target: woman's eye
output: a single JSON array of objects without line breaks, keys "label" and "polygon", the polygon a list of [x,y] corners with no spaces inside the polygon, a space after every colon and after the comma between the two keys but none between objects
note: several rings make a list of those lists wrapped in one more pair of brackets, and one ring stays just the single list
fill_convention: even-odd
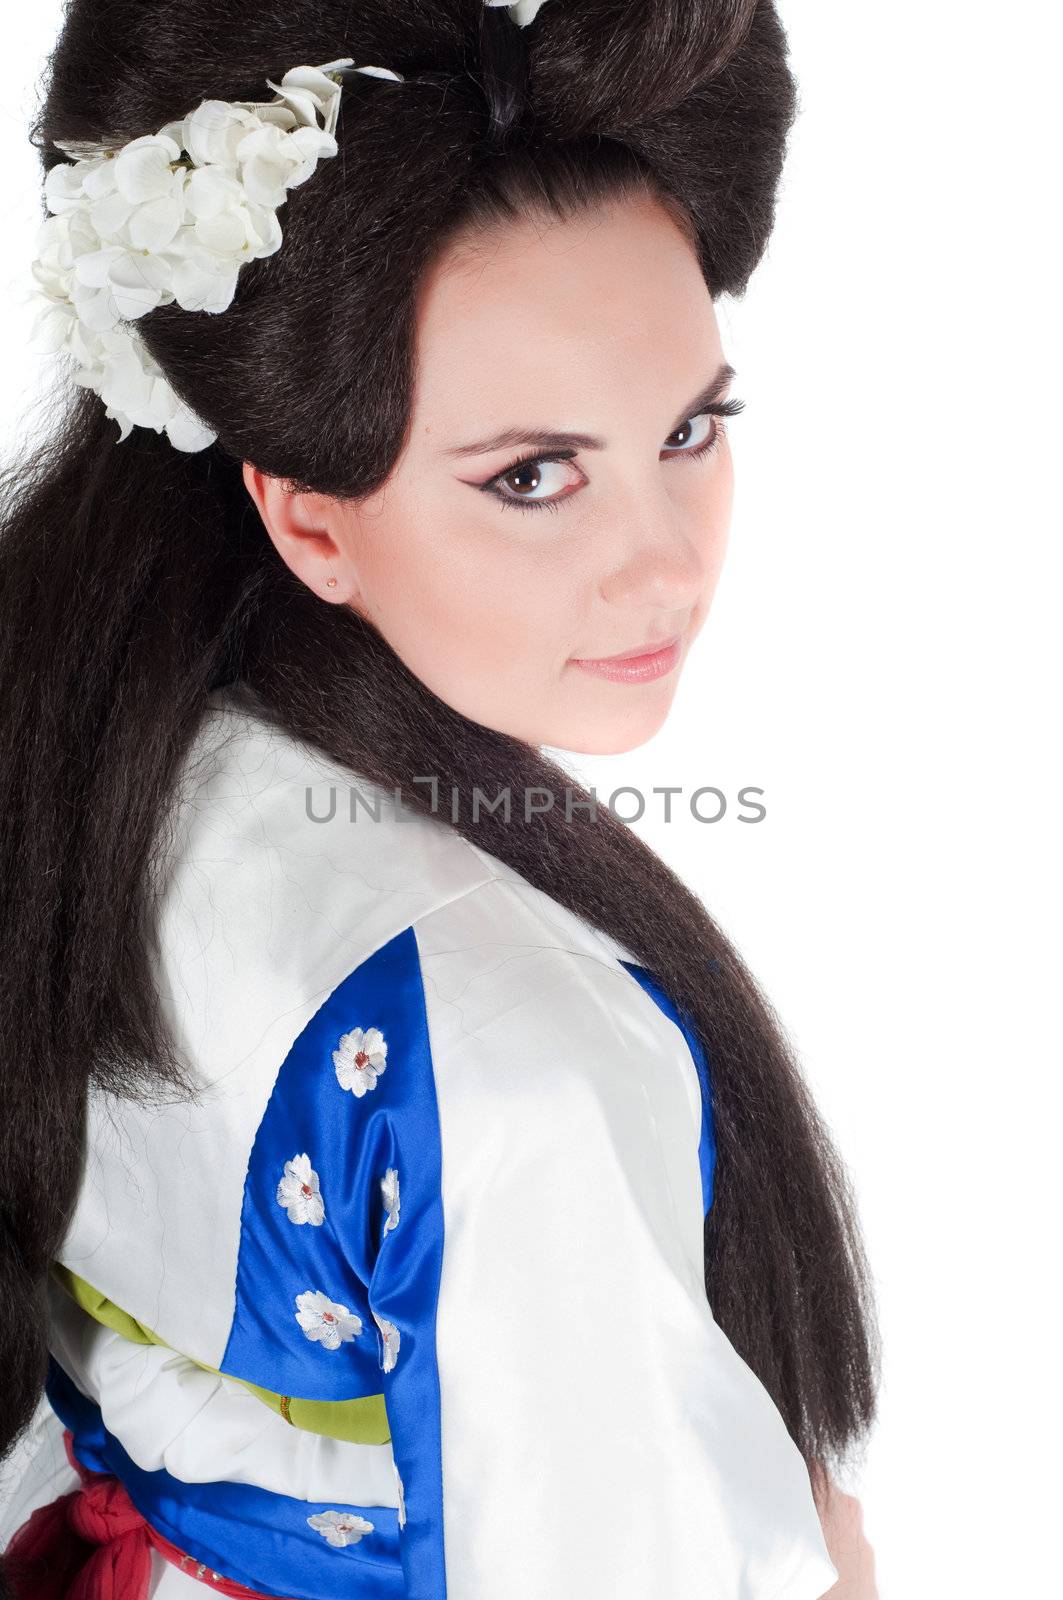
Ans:
[{"label": "woman's eye", "polygon": [[[483,486],[504,504],[509,505],[556,508],[556,502],[567,497],[565,491],[565,477],[561,469],[570,463],[568,459],[539,458],[522,461],[507,469]],[[578,487],[579,479],[570,486]]]},{"label": "woman's eye", "polygon": [[[516,506],[522,509],[558,509],[561,502],[585,480],[581,477],[565,489],[565,474],[561,469],[572,464],[570,455],[529,457],[517,462],[480,486],[505,506]],[[724,432],[723,417],[736,415],[743,407],[743,401],[729,400],[719,404],[715,410],[703,412],[689,418],[669,436],[663,451],[664,456],[696,458],[707,456],[717,447]]]},{"label": "woman's eye", "polygon": [[[685,420],[681,427],[671,434],[666,442],[666,453],[677,454],[699,455],[715,446],[720,431],[718,417],[713,413],[705,412]],[[667,449],[669,441],[678,441],[679,449]]]}]

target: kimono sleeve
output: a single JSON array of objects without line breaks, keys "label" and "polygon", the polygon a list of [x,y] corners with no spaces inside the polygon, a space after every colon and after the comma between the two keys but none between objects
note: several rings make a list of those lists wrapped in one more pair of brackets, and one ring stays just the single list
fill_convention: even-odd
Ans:
[{"label": "kimono sleeve", "polygon": [[622,968],[547,943],[498,945],[474,900],[397,940],[346,1044],[347,1076],[379,1132],[360,1168],[369,1244],[356,1269],[367,1283],[399,1490],[399,1544],[409,1600],[584,1600],[589,1594],[617,1600],[819,1600],[835,1581],[803,1460],[767,1392],[714,1321],[703,1282],[699,1079],[682,1034]]}]

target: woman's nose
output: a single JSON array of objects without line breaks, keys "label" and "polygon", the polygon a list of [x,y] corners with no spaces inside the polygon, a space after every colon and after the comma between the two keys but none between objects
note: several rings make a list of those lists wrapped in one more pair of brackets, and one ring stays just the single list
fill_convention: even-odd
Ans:
[{"label": "woman's nose", "polygon": [[703,545],[676,524],[674,513],[671,518],[664,516],[652,522],[642,517],[631,529],[625,543],[625,553],[619,564],[612,567],[600,582],[601,597],[611,605],[635,607],[642,605],[653,606],[664,611],[691,607],[700,596],[706,579],[707,557]]}]

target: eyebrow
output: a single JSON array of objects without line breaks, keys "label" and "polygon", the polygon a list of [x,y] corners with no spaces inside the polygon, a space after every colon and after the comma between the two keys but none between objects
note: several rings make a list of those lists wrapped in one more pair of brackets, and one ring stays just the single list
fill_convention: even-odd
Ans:
[{"label": "eyebrow", "polygon": [[[504,449],[510,450],[526,445],[533,445],[548,450],[580,449],[599,450],[606,448],[606,441],[599,436],[540,427],[512,427],[479,439],[445,449],[442,453],[451,458],[482,454]],[[724,391],[735,376],[735,369],[725,362],[700,392],[684,407],[670,431],[676,431],[687,420],[708,410],[719,401]]]}]

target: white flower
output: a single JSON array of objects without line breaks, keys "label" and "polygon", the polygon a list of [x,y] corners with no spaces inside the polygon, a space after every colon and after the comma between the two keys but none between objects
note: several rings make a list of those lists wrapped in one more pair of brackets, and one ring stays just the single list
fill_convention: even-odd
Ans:
[{"label": "white flower", "polygon": [[[342,57],[319,67],[297,66],[284,74],[270,103],[203,100],[192,112],[153,133],[124,142],[55,141],[73,161],[52,166],[43,187],[50,216],[40,230],[32,273],[44,302],[33,323],[33,338],[51,353],[68,353],[78,364],[74,381],[99,393],[123,440],[135,424],[165,432],[176,447],[194,452],[208,446],[217,435],[178,397],[132,324],[157,307],[177,302],[185,310],[219,314],[232,304],[242,264],[274,254],[284,237],[275,212],[291,188],[306,181],[322,157],[337,155],[336,129],[342,83],[330,73],[355,63]],[[354,71],[401,80],[400,75],[379,67],[354,67]]]},{"label": "white flower", "polygon": [[[279,85],[267,79],[267,83],[278,95],[282,105],[289,110],[298,124],[313,128],[317,127],[320,115],[322,130],[329,135],[334,134],[338,118],[340,85],[327,74],[330,67],[353,64],[349,57],[319,68],[304,66],[295,67],[285,73]],[[399,75],[388,69],[363,66],[359,71],[399,79]]]},{"label": "white flower", "polygon": [[398,1525],[401,1529],[405,1524],[406,1518],[404,1488],[394,1457],[392,1457],[392,1465],[397,1487],[397,1499]]},{"label": "white flower", "polygon": [[261,205],[275,208],[284,203],[287,189],[301,184],[313,173],[319,156],[331,156],[337,153],[336,140],[315,128],[299,128],[289,133],[270,122],[246,134],[236,150],[240,164],[240,180],[250,200]]},{"label": "white flower", "polygon": [[325,1348],[332,1350],[339,1348],[342,1343],[352,1341],[362,1329],[362,1319],[344,1306],[332,1301],[320,1291],[305,1291],[296,1298],[297,1311],[296,1319],[309,1341],[321,1343]]},{"label": "white flower", "polygon": [[174,269],[172,281],[173,298],[186,310],[199,310],[214,314],[224,311],[231,303],[235,293],[238,267],[228,260],[190,255]]},{"label": "white flower", "polygon": [[318,1175],[312,1168],[308,1154],[302,1153],[285,1162],[284,1172],[276,1191],[277,1202],[286,1209],[289,1220],[296,1224],[321,1225],[325,1216]]},{"label": "white flower", "polygon": [[332,1055],[338,1081],[343,1088],[352,1090],[356,1097],[361,1097],[375,1086],[386,1065],[387,1045],[380,1028],[372,1027],[367,1030],[356,1028],[341,1036],[338,1049]]},{"label": "white flower", "polygon": [[211,430],[170,390],[170,396],[174,403],[173,408],[162,425],[170,441],[176,448],[189,452],[196,452],[206,447],[214,441],[216,434]]},{"label": "white flower", "polygon": [[176,447],[191,450],[201,449],[214,436],[204,437],[204,426],[177,396],[146,348],[123,326],[96,335],[79,319],[74,325],[67,348],[83,365],[72,374],[75,382],[96,390],[107,404],[106,414],[119,421],[124,439],[135,423],[165,431]]},{"label": "white flower", "polygon": [[330,1509],[322,1513],[311,1515],[305,1520],[333,1547],[340,1548],[358,1542],[367,1533],[373,1531],[374,1524],[354,1512]]},{"label": "white flower", "polygon": [[48,298],[58,302],[68,302],[73,281],[75,259],[84,252],[98,248],[99,239],[84,213],[75,211],[50,216],[39,224],[36,240],[36,257],[31,269],[40,289]]},{"label": "white flower", "polygon": [[381,1189],[387,1215],[383,1230],[385,1234],[396,1227],[399,1219],[400,1196],[399,1191],[399,1179],[397,1170],[393,1168],[388,1168],[381,1182]]},{"label": "white flower", "polygon": [[484,0],[485,5],[489,7],[507,6],[511,19],[519,26],[526,26],[534,20],[545,0]]},{"label": "white flower", "polygon": [[[142,253],[160,253],[172,241],[183,221],[183,192],[187,174],[183,167],[175,166],[181,151],[175,141],[163,136],[147,136],[130,141],[116,155],[79,162],[74,169],[52,168],[44,184],[51,211],[66,215],[76,208],[86,217],[99,241],[117,243]],[[80,192],[74,186],[81,167]],[[72,178],[56,177],[65,171],[74,173]]]},{"label": "white flower", "polygon": [[40,348],[49,353],[56,353],[67,348],[77,329],[77,313],[73,305],[53,301],[41,305],[31,326],[30,339]]},{"label": "white flower", "polygon": [[166,256],[107,241],[97,249],[84,252],[75,259],[71,296],[83,321],[93,331],[108,331],[121,319],[136,319],[164,302],[172,301],[172,264]]},{"label": "white flower", "polygon": [[401,1338],[399,1330],[395,1324],[387,1319],[380,1317],[374,1310],[373,1315],[383,1339],[383,1353],[382,1368],[385,1372],[393,1370],[396,1364]]},{"label": "white flower", "polygon": [[135,138],[123,146],[113,161],[114,185],[129,203],[139,203],[172,196],[177,176],[171,166],[180,157],[180,147],[172,137],[163,133]]},{"label": "white flower", "polygon": [[196,167],[217,166],[237,175],[238,169],[236,147],[245,136],[260,125],[261,111],[255,113],[245,103],[206,99],[182,119],[168,124],[160,132],[170,137],[186,151]]},{"label": "white flower", "polygon": [[185,190],[185,208],[191,223],[181,247],[188,255],[202,246],[220,255],[238,258],[253,250],[256,256],[271,254],[281,245],[282,233],[274,211],[249,200],[244,185],[218,167],[201,167],[188,175]]},{"label": "white flower", "polygon": [[82,161],[73,165],[61,163],[54,166],[47,173],[44,180],[44,195],[49,212],[56,214],[77,211],[83,207],[84,193],[84,180],[90,170],[103,167],[106,163],[104,157]]}]

